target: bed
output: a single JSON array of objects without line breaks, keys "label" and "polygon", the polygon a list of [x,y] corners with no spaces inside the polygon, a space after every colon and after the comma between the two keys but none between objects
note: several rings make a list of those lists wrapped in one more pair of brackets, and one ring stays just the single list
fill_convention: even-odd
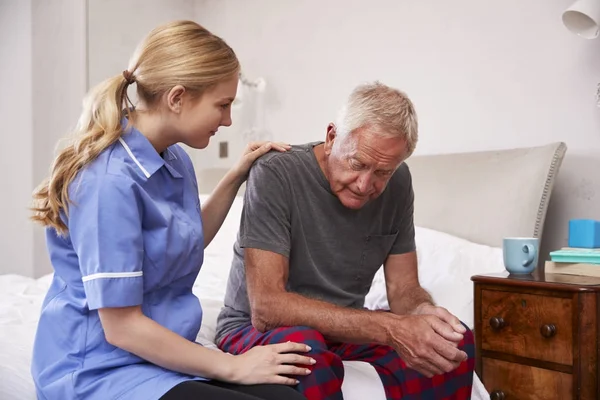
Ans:
[{"label": "bed", "polygon": [[[416,199],[415,218],[420,283],[428,289],[437,303],[449,309],[469,326],[473,327],[473,289],[470,277],[475,274],[503,272],[501,243],[504,236],[531,236],[541,238],[549,200],[555,179],[566,151],[565,143],[559,142],[536,147],[479,152],[438,155],[416,156],[407,161],[411,169]],[[29,371],[32,346],[40,306],[51,279],[51,274],[36,279],[15,275],[0,275],[0,399],[35,400],[35,393]],[[222,304],[232,253],[232,247],[237,231],[243,200],[240,191],[223,226],[206,251],[205,262],[194,287],[194,293],[200,298],[204,311],[203,325],[196,341],[208,347],[216,348],[213,342],[217,315]],[[383,388],[375,370],[366,363],[353,361],[345,363],[344,396],[346,400],[385,399]],[[372,309],[387,308],[383,273],[381,269],[376,275],[366,301],[366,306]],[[206,197],[224,171],[220,169],[197,171],[202,199]],[[479,378],[475,375],[472,399],[490,399]]]}]

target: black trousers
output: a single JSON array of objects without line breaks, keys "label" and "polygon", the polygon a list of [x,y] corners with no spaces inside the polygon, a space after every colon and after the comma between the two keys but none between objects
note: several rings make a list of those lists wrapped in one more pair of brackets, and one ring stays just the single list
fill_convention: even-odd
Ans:
[{"label": "black trousers", "polygon": [[238,385],[215,381],[186,381],[176,386],[160,398],[160,400],[203,400],[205,399],[216,400],[306,400],[305,397],[292,387],[281,385]]}]

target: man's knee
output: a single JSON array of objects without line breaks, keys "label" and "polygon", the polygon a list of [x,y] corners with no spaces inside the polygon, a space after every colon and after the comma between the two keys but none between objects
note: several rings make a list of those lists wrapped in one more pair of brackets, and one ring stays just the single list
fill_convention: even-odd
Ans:
[{"label": "man's knee", "polygon": [[343,368],[342,360],[339,356],[329,350],[326,340],[320,332],[312,328],[304,326],[296,326],[294,327],[285,327],[274,329],[274,335],[271,342],[287,342],[287,341],[306,344],[312,349],[304,355],[314,358],[317,362],[316,364],[321,368],[334,368],[336,375],[340,374],[339,370]]},{"label": "man's knee", "polygon": [[463,323],[466,330],[463,335],[463,338],[459,346],[462,350],[466,352],[469,358],[475,358],[475,346],[474,335],[471,329]]},{"label": "man's knee", "polygon": [[326,341],[323,335],[318,331],[312,328],[304,326],[295,326],[293,327],[283,327],[277,328],[272,331],[272,337],[271,342],[275,342],[282,343],[287,341],[306,344],[311,347],[312,351],[322,351],[327,349]]},{"label": "man's knee", "polygon": [[474,344],[474,335],[471,329],[463,323],[463,325],[466,330],[466,331],[463,335],[463,340],[465,343],[466,344]]}]

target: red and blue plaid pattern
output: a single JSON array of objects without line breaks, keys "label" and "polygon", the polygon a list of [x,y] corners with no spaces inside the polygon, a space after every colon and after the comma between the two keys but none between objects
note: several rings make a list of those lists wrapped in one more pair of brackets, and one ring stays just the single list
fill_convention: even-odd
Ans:
[{"label": "red and blue plaid pattern", "polygon": [[325,339],[321,333],[309,327],[281,327],[262,334],[251,326],[247,326],[226,336],[219,345],[222,350],[234,354],[240,354],[258,345],[272,344],[290,341],[304,343],[311,347],[310,356],[316,360],[316,365],[307,367],[313,371],[309,376],[295,376],[300,382],[297,388],[309,400],[342,400],[341,386],[344,376],[342,360],[364,361],[372,364],[381,378],[388,400],[413,400],[420,399],[453,400],[470,399],[474,367],[474,339],[471,331],[467,330],[459,347],[468,354],[468,359],[452,372],[428,378],[409,368],[391,347],[371,344],[360,345],[332,342]]}]

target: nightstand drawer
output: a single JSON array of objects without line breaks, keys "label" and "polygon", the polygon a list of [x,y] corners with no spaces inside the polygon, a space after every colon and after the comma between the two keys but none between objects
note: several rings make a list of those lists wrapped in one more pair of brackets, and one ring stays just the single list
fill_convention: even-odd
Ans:
[{"label": "nightstand drawer", "polygon": [[512,363],[500,360],[490,359],[484,357],[482,361],[483,365],[483,382],[490,395],[491,400],[508,400],[512,399],[525,400],[544,400],[567,399],[572,398],[572,377],[570,374]]},{"label": "nightstand drawer", "polygon": [[571,298],[554,297],[489,290],[482,290],[481,295],[482,338],[481,349],[567,365],[573,365],[573,352],[572,331],[573,317],[572,302]]}]

